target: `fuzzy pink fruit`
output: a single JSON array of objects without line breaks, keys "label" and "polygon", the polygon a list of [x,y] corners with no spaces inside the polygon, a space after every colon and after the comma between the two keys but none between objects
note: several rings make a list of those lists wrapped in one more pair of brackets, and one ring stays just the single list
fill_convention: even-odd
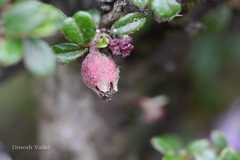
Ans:
[{"label": "fuzzy pink fruit", "polygon": [[113,59],[103,54],[96,50],[92,50],[86,57],[83,62],[82,64],[81,71],[82,78],[84,82],[87,86],[93,90],[100,96],[105,99],[109,99],[112,95],[118,91],[119,70]]}]

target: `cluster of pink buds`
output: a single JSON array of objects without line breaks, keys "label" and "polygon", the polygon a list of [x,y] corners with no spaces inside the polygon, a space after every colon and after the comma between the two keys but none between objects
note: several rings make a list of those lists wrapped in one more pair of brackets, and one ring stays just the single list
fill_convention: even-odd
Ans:
[{"label": "cluster of pink buds", "polygon": [[109,48],[110,48],[113,55],[115,55],[125,57],[129,56],[132,51],[134,48],[133,44],[132,43],[132,38],[129,36],[124,36],[120,38],[114,38],[110,40]]}]

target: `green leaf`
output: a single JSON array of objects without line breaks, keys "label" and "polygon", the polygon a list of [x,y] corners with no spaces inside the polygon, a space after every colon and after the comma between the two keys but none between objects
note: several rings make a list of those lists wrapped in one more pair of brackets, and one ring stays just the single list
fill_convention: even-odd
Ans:
[{"label": "green leaf", "polygon": [[240,158],[240,156],[233,150],[229,148],[224,149],[222,152],[221,152],[219,160],[239,160]]},{"label": "green leaf", "polygon": [[62,44],[57,44],[53,46],[53,49],[56,54],[60,53],[61,54],[62,53],[74,51],[81,49],[80,48],[77,44],[73,43],[60,43]]},{"label": "green leaf", "polygon": [[44,14],[43,16],[40,11],[41,9],[41,3],[37,1],[25,1],[14,4],[3,16],[3,22],[5,27],[5,31],[12,36],[25,36],[28,34],[39,25],[43,22],[44,19],[46,18]]},{"label": "green leaf", "polygon": [[182,143],[177,137],[173,136],[163,136],[159,137],[156,137],[151,140],[151,142],[154,148],[163,154],[173,154],[177,152],[177,151],[181,149],[182,145]]},{"label": "green leaf", "polygon": [[45,76],[52,73],[55,69],[56,63],[56,59],[52,50],[48,44],[43,41],[39,40],[26,40],[24,43],[25,54],[24,61],[26,68],[32,72],[34,74],[40,76]]},{"label": "green leaf", "polygon": [[226,146],[227,148],[227,141],[222,132],[218,131],[213,131],[211,135],[211,139],[213,144],[217,149],[221,150],[225,148]]},{"label": "green leaf", "polygon": [[73,43],[61,43],[63,44],[58,44],[53,46],[53,49],[56,55],[57,59],[58,62],[65,63],[69,63],[79,58],[85,54],[86,52],[87,54],[88,49],[86,48],[81,48],[77,45]]},{"label": "green leaf", "polygon": [[210,147],[210,142],[209,144],[208,140],[204,139],[200,140],[198,140],[193,142],[189,145],[189,149],[191,153],[197,153],[201,152]]},{"label": "green leaf", "polygon": [[87,53],[88,49],[86,48],[82,49],[80,49],[76,51],[71,51],[59,54],[56,55],[57,59],[58,62],[65,63],[69,63],[76,60],[82,56],[86,53]]},{"label": "green leaf", "polygon": [[165,154],[162,160],[185,160],[185,158],[180,155],[171,154],[167,154],[166,156]]},{"label": "green leaf", "polygon": [[41,14],[45,16],[45,18],[40,25],[36,26],[38,27],[34,29],[31,34],[32,37],[36,37],[40,38],[49,36],[54,34],[55,33],[62,27],[65,16],[63,12],[51,5],[43,4],[41,8]]},{"label": "green leaf", "polygon": [[175,0],[152,0],[151,4],[151,8],[154,13],[155,17],[160,21],[163,22],[170,21],[176,17],[177,16],[179,16],[179,12],[180,14],[182,8],[180,3]]},{"label": "green leaf", "polygon": [[4,65],[5,66],[12,65],[18,63],[21,59],[23,55],[23,51],[22,42],[20,40],[16,40],[6,39],[8,40],[1,41],[0,44],[0,64]]},{"label": "green leaf", "polygon": [[54,7],[37,1],[22,1],[24,2],[19,2],[14,5],[5,13],[3,17],[3,21],[5,28],[6,33],[10,35],[10,36],[19,37],[31,36],[32,37],[44,37],[49,36],[56,32],[61,26],[65,16],[61,11]]},{"label": "green leaf", "polygon": [[84,42],[86,44],[90,42],[94,37],[96,33],[96,24],[92,16],[88,12],[82,11],[78,11],[74,16],[74,18],[79,28],[79,29],[83,36]]},{"label": "green leaf", "polygon": [[144,14],[139,13],[135,12],[136,13],[130,13],[121,18],[113,24],[112,29],[111,29],[113,34],[121,35],[130,34],[135,32],[141,29],[144,25],[146,21],[146,16],[145,18]]},{"label": "green leaf", "polygon": [[96,45],[97,48],[106,48],[108,46],[109,42],[109,41],[108,37],[104,36],[100,37]]},{"label": "green leaf", "polygon": [[129,1],[137,7],[140,8],[144,8],[148,5],[149,1],[150,0],[131,0]]},{"label": "green leaf", "polygon": [[198,140],[193,142],[193,143],[190,144],[189,149],[190,152],[196,160],[216,160],[216,153],[210,146],[210,142],[209,144],[208,140],[202,139],[203,140]]},{"label": "green leaf", "polygon": [[65,36],[69,41],[77,43],[81,45],[83,45],[85,43],[83,38],[83,34],[80,30],[77,24],[73,18],[67,18],[64,22],[63,28],[62,29]]}]

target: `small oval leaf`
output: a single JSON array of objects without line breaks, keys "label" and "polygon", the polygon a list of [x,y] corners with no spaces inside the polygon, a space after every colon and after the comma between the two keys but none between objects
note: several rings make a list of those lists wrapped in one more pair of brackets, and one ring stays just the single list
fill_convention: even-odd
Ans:
[{"label": "small oval leaf", "polygon": [[45,18],[40,25],[39,25],[32,31],[31,36],[34,37],[40,38],[50,36],[55,33],[62,27],[63,23],[63,22],[65,18],[66,17],[62,11],[58,9],[51,5],[43,4],[42,4],[40,13],[45,16]]},{"label": "small oval leaf", "polygon": [[134,5],[139,8],[144,8],[148,5],[149,1],[150,0],[130,0],[130,2]]},{"label": "small oval leaf", "polygon": [[63,53],[60,53],[56,54],[57,60],[59,62],[67,64],[68,63],[72,62],[76,60],[82,56],[86,53],[87,53],[88,49],[86,48],[82,49],[80,49],[75,51],[71,51]]},{"label": "small oval leaf", "polygon": [[3,21],[5,28],[6,33],[10,35],[11,36],[18,37],[22,37],[26,36],[35,37],[39,38],[49,36],[53,34],[60,28],[65,17],[65,15],[58,9],[50,5],[45,4],[37,1],[22,1],[24,2],[19,2],[14,5],[5,13],[3,17]]},{"label": "small oval leaf", "polygon": [[6,66],[12,65],[18,63],[21,59],[23,55],[23,51],[22,42],[19,40],[12,40],[8,39],[10,40],[5,40],[0,42],[0,64]]},{"label": "small oval leaf", "polygon": [[181,156],[182,155],[172,154],[167,154],[166,156],[165,154],[162,160],[185,160],[185,157]]},{"label": "small oval leaf", "polygon": [[6,33],[11,35],[12,36],[25,36],[25,35],[30,33],[32,30],[42,23],[45,18],[46,18],[45,15],[39,14],[41,9],[41,3],[37,1],[25,1],[17,3],[10,8],[3,16],[3,21]]},{"label": "small oval leaf", "polygon": [[78,26],[73,18],[67,18],[64,22],[63,28],[62,29],[65,36],[69,41],[77,43],[81,45],[85,44],[84,43],[83,34],[80,30]]},{"label": "small oval leaf", "polygon": [[226,148],[228,144],[226,138],[225,138],[223,133],[219,131],[213,131],[211,135],[211,139],[213,144],[217,149],[221,150],[225,148],[225,146]]},{"label": "small oval leaf", "polygon": [[138,13],[130,13],[121,18],[113,24],[113,25],[111,30],[113,34],[120,35],[130,34],[135,32],[141,29],[144,25],[146,21],[146,16],[145,18],[144,14]]},{"label": "small oval leaf", "polygon": [[74,51],[81,49],[80,48],[77,44],[73,43],[60,43],[62,44],[57,44],[52,47],[54,51],[56,54],[60,53],[61,54],[62,53]]},{"label": "small oval leaf", "polygon": [[188,150],[189,148],[189,151],[193,157],[197,160],[215,160],[217,158],[217,154],[215,150],[212,147],[211,149],[211,145],[208,140],[204,139],[200,139],[202,140],[197,140],[191,143],[190,144]]},{"label": "small oval leaf", "polygon": [[221,153],[219,159],[220,160],[239,160],[240,159],[240,155],[233,150],[234,149],[229,148],[225,148]]},{"label": "small oval leaf", "polygon": [[79,28],[79,29],[83,36],[84,44],[86,44],[90,42],[94,37],[96,33],[96,24],[94,20],[91,15],[87,12],[83,11],[81,11],[77,12],[74,16],[74,18]]},{"label": "small oval leaf", "polygon": [[182,7],[180,3],[175,0],[152,0],[151,4],[151,8],[153,11],[156,18],[161,22],[171,21],[173,19],[177,16],[179,16],[179,14],[181,11]]},{"label": "small oval leaf", "polygon": [[51,73],[55,70],[56,63],[56,59],[52,50],[48,44],[43,41],[39,40],[26,40],[24,43],[24,48],[25,52],[24,59],[24,63],[27,69],[33,73],[34,74],[40,76],[45,76]]},{"label": "small oval leaf", "polygon": [[177,152],[177,151],[181,149],[182,145],[182,141],[177,137],[175,136],[163,135],[165,136],[157,137],[153,138],[151,141],[152,144],[155,149],[163,154],[173,154]]}]

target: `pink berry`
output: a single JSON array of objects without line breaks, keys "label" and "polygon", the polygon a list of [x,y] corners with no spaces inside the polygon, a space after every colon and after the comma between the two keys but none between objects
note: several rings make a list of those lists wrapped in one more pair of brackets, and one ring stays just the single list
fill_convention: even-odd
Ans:
[{"label": "pink berry", "polygon": [[113,59],[101,53],[97,50],[92,50],[86,57],[82,63],[81,72],[82,78],[84,82],[87,86],[93,90],[100,96],[106,99],[110,98],[112,95],[118,91],[119,70]]}]

